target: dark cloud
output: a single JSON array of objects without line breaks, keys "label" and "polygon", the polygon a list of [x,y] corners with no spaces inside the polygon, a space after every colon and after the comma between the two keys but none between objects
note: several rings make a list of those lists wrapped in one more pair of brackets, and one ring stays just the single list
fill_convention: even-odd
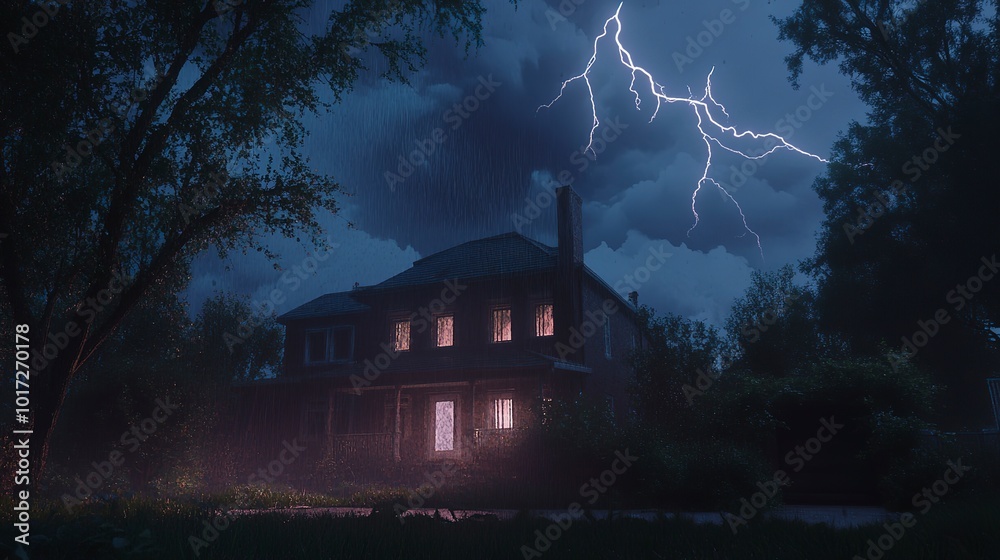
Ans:
[{"label": "dark cloud", "polygon": [[[353,257],[332,267],[331,290],[380,280],[407,267],[416,254],[426,255],[472,239],[515,230],[512,218],[566,169],[585,202],[585,247],[588,264],[610,282],[651,246],[667,245],[675,254],[668,269],[640,289],[643,301],[657,308],[721,323],[735,297],[744,291],[752,268],[772,269],[812,255],[823,210],[810,185],[825,166],[815,160],[786,152],[774,154],[740,182],[734,172],[744,161],[716,151],[714,174],[740,203],[749,226],[760,235],[766,259],[762,260],[754,238],[745,231],[736,205],[712,187],[704,187],[696,207],[702,221],[692,232],[691,196],[704,167],[706,151],[688,106],[664,105],[650,124],[653,100],[648,94],[637,112],[628,74],[621,66],[610,40],[603,41],[592,81],[601,122],[619,128],[613,142],[606,142],[595,160],[581,156],[590,128],[590,104],[582,83],[576,83],[552,109],[535,110],[558,94],[560,82],[582,71],[590,55],[593,40],[618,3],[585,0],[559,18],[559,2],[521,1],[516,8],[501,0],[490,3],[484,30],[484,46],[467,57],[448,40],[431,40],[427,65],[405,86],[368,77],[331,112],[311,120],[308,150],[316,166],[337,178],[352,195],[344,215],[362,231],[347,233],[330,221],[331,230]],[[672,96],[686,96],[689,88],[700,96],[713,65],[713,93],[732,115],[727,124],[769,133],[780,127],[800,147],[826,157],[836,136],[852,119],[863,120],[865,110],[835,67],[807,67],[799,91],[789,85],[784,60],[792,46],[778,42],[769,15],[788,15],[797,5],[748,0],[690,1],[682,2],[633,2],[622,6],[623,40],[637,62],[652,72]],[[269,283],[247,260],[239,273],[211,271],[217,282],[251,294]],[[554,209],[550,207],[521,231],[546,243],[554,243]],[[400,173],[400,161],[429,146],[403,182],[388,186],[386,172]],[[688,63],[678,64],[692,40],[700,34],[707,45]],[[804,113],[816,88],[834,94]],[[195,292],[202,293],[211,267],[196,270]],[[716,38],[711,32],[725,9],[733,15]]]}]

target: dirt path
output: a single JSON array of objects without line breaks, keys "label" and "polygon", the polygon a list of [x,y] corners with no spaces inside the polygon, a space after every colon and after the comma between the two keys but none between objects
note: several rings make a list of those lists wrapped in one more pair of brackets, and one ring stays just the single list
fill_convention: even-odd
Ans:
[{"label": "dirt path", "polygon": [[[879,524],[897,519],[898,515],[878,507],[852,506],[821,506],[793,505],[765,512],[765,517],[786,520],[796,520],[811,524],[827,524],[836,528],[845,528],[871,524]],[[405,518],[418,515],[433,516],[438,513],[444,520],[451,521],[466,519],[484,519],[493,516],[501,520],[507,520],[515,517],[519,511],[510,509],[458,510],[425,508],[409,509],[401,515]],[[371,508],[357,507],[313,507],[303,506],[284,509],[250,510],[239,510],[232,512],[238,514],[250,514],[266,512],[283,512],[294,515],[330,515],[338,517],[371,515]],[[672,518],[676,514],[659,510],[619,510],[613,512],[614,518],[632,518],[653,521],[661,517]],[[687,512],[678,514],[682,518],[690,519],[697,523],[723,524],[722,512]],[[558,516],[566,515],[567,511],[553,510],[531,510],[529,514],[554,520]],[[595,519],[608,519],[608,510],[591,510]],[[739,511],[731,511],[735,515],[739,516]]]}]

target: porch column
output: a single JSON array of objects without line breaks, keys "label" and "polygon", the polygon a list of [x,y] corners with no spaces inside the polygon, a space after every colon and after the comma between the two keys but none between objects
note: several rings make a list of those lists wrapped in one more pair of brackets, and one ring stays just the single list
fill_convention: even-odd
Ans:
[{"label": "porch column", "polygon": [[392,440],[394,461],[398,463],[401,461],[400,449],[401,429],[401,420],[400,416],[401,400],[401,387],[397,386],[395,389],[395,402],[394,427]]},{"label": "porch column", "polygon": [[476,384],[474,380],[470,381],[471,403],[470,407],[472,420],[471,425],[471,433],[473,448],[469,450],[470,455],[473,452],[474,448],[478,443],[476,408],[475,406],[476,402]]},{"label": "porch column", "polygon": [[331,389],[327,389],[327,406],[325,428],[326,451],[332,447],[333,441],[333,429],[334,407],[335,398],[334,397],[335,391]]}]

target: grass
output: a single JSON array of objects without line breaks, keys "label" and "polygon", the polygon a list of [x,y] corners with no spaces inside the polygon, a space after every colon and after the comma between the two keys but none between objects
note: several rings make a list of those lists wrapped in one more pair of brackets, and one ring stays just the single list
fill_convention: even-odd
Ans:
[{"label": "grass", "polygon": [[[865,558],[869,540],[877,540],[885,531],[880,525],[843,530],[794,522],[754,519],[734,536],[726,525],[698,525],[680,518],[655,521],[621,520],[610,522],[575,520],[568,529],[556,531],[547,521],[522,515],[508,522],[491,519],[465,520],[453,523],[429,517],[407,517],[402,524],[386,509],[368,517],[335,518],[327,515],[293,515],[282,512],[265,512],[231,518],[221,517],[220,504],[239,503],[248,508],[297,504],[304,494],[240,490],[218,496],[155,501],[139,498],[88,504],[69,514],[57,503],[33,512],[31,558],[58,559],[241,559],[441,559],[520,559],[540,557],[521,547],[536,548],[544,559],[612,559],[623,558],[810,560]],[[884,556],[884,560],[993,559],[1000,548],[1000,505],[995,496],[951,496],[924,515],[917,514],[917,525],[908,529]],[[5,523],[0,552],[17,559],[10,525]],[[316,505],[342,505],[342,500],[313,495]],[[547,531],[558,537],[551,541],[538,538]],[[223,530],[208,529],[214,519]],[[199,548],[195,555],[192,542]]]}]

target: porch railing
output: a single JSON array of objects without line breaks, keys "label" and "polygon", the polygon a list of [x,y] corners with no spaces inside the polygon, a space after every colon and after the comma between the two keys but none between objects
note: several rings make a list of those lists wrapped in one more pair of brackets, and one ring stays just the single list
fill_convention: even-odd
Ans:
[{"label": "porch railing", "polygon": [[527,428],[512,428],[510,429],[476,429],[474,435],[474,441],[477,454],[482,455],[500,455],[511,449],[523,440],[527,432]]},{"label": "porch railing", "polygon": [[384,461],[392,458],[392,433],[365,433],[363,434],[344,434],[330,436],[330,455],[336,460],[346,460],[352,462],[375,462]]}]

